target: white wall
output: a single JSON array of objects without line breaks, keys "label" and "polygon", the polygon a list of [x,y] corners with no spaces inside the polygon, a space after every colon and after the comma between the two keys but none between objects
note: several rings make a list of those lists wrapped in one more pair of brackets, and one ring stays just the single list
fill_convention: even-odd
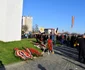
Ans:
[{"label": "white wall", "polygon": [[23,0],[1,0],[0,3],[0,18],[1,16],[0,21],[0,40],[2,41],[9,42],[7,41],[12,41],[21,40],[21,26],[22,12]]},{"label": "white wall", "polygon": [[[6,12],[5,14],[6,10],[5,7],[6,9],[6,0],[1,0],[0,3],[0,40],[6,39],[5,38],[4,34],[5,36],[5,25],[4,27],[6,20],[5,22],[6,18],[5,15],[6,17]],[[4,7],[4,8],[3,9],[3,7]]]},{"label": "white wall", "polygon": [[23,20],[22,23],[24,26],[26,22],[26,17],[23,16],[22,19]]}]

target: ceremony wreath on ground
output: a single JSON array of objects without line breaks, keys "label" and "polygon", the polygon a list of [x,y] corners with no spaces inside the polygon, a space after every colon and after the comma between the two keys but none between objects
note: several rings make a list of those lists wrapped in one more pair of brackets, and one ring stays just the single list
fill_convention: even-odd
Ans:
[{"label": "ceremony wreath on ground", "polygon": [[24,49],[22,50],[18,49],[20,48],[14,48],[15,54],[15,56],[19,57],[24,60],[31,59],[33,59],[33,56],[38,56],[36,57],[41,56],[42,56],[42,53],[37,50],[33,48],[26,48],[22,47]]}]

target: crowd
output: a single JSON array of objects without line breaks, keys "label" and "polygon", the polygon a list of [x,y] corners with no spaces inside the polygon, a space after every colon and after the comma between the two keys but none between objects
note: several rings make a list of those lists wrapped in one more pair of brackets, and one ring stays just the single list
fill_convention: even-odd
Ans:
[{"label": "crowd", "polygon": [[36,44],[37,42],[39,46],[42,51],[44,52],[48,51],[48,55],[49,53],[53,53],[53,43],[51,35],[41,34],[37,34],[36,37]]},{"label": "crowd", "polygon": [[[58,42],[58,44],[65,45],[69,47],[76,48],[78,50],[79,54],[78,55],[78,59],[80,62],[84,62],[85,64],[85,33],[84,35],[80,35],[68,34],[58,34],[58,35],[50,33],[51,34],[39,34],[29,35],[29,37],[29,38],[30,38],[35,37],[36,39],[36,43],[39,43],[34,45],[39,45],[37,47],[44,51],[44,53],[47,49],[49,52],[53,52],[53,45],[56,45]],[[26,35],[25,36],[27,39],[28,37],[27,35]],[[43,46],[44,46],[44,47],[43,48]],[[49,47],[46,47],[47,46]]]},{"label": "crowd", "polygon": [[[54,34],[53,36],[52,34],[47,35],[47,34],[37,34],[35,35],[37,43],[40,43],[43,42],[43,44],[46,44],[46,43],[50,44],[50,42],[49,41],[52,41],[52,43],[53,45],[56,45],[57,42],[60,43],[61,45],[66,45],[66,46],[69,46],[69,47],[76,48],[78,50],[79,54],[78,54],[78,59],[79,61],[85,63],[85,34],[84,35],[63,35],[62,33],[61,35],[56,35]],[[53,46],[51,45],[51,49],[47,49],[53,51]],[[50,40],[49,40],[50,39]]]}]

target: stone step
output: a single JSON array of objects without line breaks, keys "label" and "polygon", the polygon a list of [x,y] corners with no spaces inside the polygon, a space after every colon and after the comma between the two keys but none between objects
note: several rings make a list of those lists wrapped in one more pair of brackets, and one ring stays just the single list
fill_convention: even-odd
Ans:
[{"label": "stone step", "polygon": [[54,52],[57,54],[67,57],[69,57],[76,60],[78,58],[78,54],[76,54],[72,52],[66,51],[65,49],[57,48],[58,49],[54,49]]},{"label": "stone step", "polygon": [[60,49],[70,52],[74,54],[78,54],[78,53],[77,49],[76,51],[74,47],[74,49],[66,47],[56,47],[53,49]]}]

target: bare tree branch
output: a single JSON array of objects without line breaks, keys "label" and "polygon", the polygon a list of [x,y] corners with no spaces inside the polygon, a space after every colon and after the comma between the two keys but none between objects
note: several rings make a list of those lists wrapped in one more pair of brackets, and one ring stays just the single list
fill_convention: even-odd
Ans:
[{"label": "bare tree branch", "polygon": [[28,30],[28,29],[27,25],[23,25],[22,27],[22,31],[27,32]]}]

